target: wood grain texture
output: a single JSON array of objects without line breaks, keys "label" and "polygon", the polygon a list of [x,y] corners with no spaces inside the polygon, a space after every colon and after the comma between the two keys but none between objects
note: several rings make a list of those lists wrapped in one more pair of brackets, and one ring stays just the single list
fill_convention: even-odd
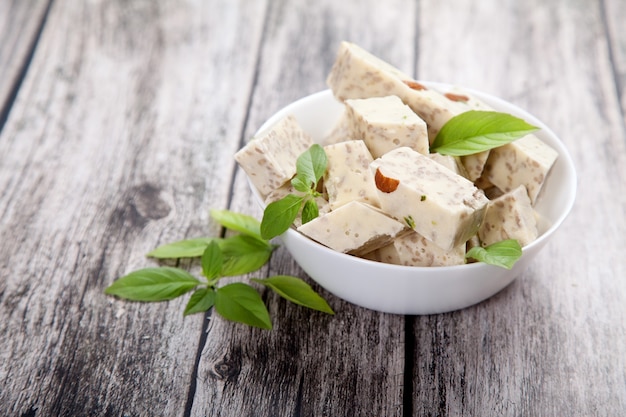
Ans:
[{"label": "wood grain texture", "polygon": [[605,22],[606,31],[611,51],[610,57],[613,65],[617,91],[620,99],[622,110],[622,114],[626,115],[626,36],[624,36],[624,23],[626,20],[626,3],[618,0],[604,0],[602,3],[604,7],[603,10],[604,13],[603,18]]},{"label": "wood grain texture", "polygon": [[[622,415],[626,410],[626,403],[621,393],[626,392],[626,288],[622,250],[625,245],[624,194],[615,191],[624,189],[626,157],[625,137],[599,3],[579,2],[480,2],[480,9],[467,13],[457,12],[461,2],[433,2],[423,2],[422,14],[436,16],[447,15],[449,24],[421,33],[418,75],[426,79],[438,77],[484,90],[508,99],[535,114],[550,126],[570,149],[579,174],[577,202],[570,217],[529,270],[499,295],[473,308],[437,317],[419,317],[415,319],[415,415]],[[462,39],[463,48],[457,53],[448,53]]]},{"label": "wood grain texture", "polygon": [[259,41],[263,4],[234,8],[223,2],[91,2],[55,1],[31,67],[0,142],[1,235],[0,328],[0,415],[19,415],[30,412],[42,415],[139,415],[182,415],[185,409],[203,322],[202,315],[182,319],[184,300],[151,305],[119,301],[102,294],[105,287],[121,274],[152,264],[142,256],[157,245],[189,236],[214,234],[220,231],[207,225],[209,205],[225,208],[234,164],[231,155],[237,148],[254,73],[255,46]]},{"label": "wood grain texture", "polygon": [[[233,416],[251,415],[276,416],[331,416],[340,415],[403,416],[404,318],[361,309],[334,297],[309,281],[328,300],[337,314],[329,316],[293,305],[271,293],[264,293],[276,328],[271,332],[245,329],[217,318],[211,322],[198,373],[198,382],[192,415]],[[394,42],[401,35],[411,40],[414,35],[414,9],[408,8],[406,2],[361,2],[362,12],[341,2],[323,1],[314,4],[304,1],[285,2],[272,2],[269,8],[259,63],[258,81],[253,94],[250,115],[246,128],[246,139],[273,113],[293,100],[325,88],[326,76],[334,60],[339,43],[343,39],[363,40],[367,47],[398,61],[400,65],[409,70],[414,62],[412,45]],[[243,173],[238,171],[231,209],[258,215],[258,205],[252,200]],[[267,275],[288,274],[306,277],[283,247],[272,256]],[[391,23],[399,26],[399,32],[380,35]],[[230,335],[226,340],[218,335]],[[348,11],[355,13],[348,18]]]},{"label": "wood grain texture", "polygon": [[5,0],[0,3],[0,50],[0,132],[5,122],[24,73],[29,64],[30,56],[36,45],[40,30],[43,25],[47,11],[49,0]]},{"label": "wood grain texture", "polygon": [[[29,67],[0,136],[0,387],[0,415],[251,416],[568,415],[626,415],[626,263],[624,259],[626,216],[625,50],[624,7],[620,0],[570,1],[373,1],[139,0],[85,1],[53,0]],[[143,255],[157,245],[188,237],[220,234],[220,228],[208,217],[209,208],[227,208],[261,217],[242,172],[234,166],[233,154],[270,115],[294,100],[323,89],[340,40],[353,41],[417,78],[460,84],[500,96],[530,111],[551,127],[569,148],[579,173],[577,202],[570,217],[529,269],[505,290],[479,305],[449,314],[413,317],[376,313],[342,301],[310,281],[338,313],[331,316],[293,305],[269,291],[260,290],[275,324],[271,332],[228,322],[211,313],[182,318],[185,299],[155,304],[128,303],[103,295],[104,288],[120,275],[154,263]],[[0,100],[6,100],[18,64],[26,56],[47,2],[31,1],[0,4],[0,74],[13,74],[0,81]],[[284,248],[278,249],[267,266],[251,276],[286,274],[306,277]],[[180,266],[193,269],[198,265],[184,261]],[[11,8],[13,19],[1,12]]]}]

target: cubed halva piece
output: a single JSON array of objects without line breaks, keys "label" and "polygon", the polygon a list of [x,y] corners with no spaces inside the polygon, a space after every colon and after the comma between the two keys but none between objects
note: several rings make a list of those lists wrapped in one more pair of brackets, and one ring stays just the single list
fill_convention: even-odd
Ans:
[{"label": "cubed halva piece", "polygon": [[376,208],[364,203],[354,201],[338,208],[322,216],[316,218],[301,226],[297,230],[312,239],[339,252],[351,254],[359,256],[377,249],[387,244],[400,233],[407,229],[404,224],[384,214]]},{"label": "cubed halva piece", "polygon": [[328,85],[339,100],[368,98],[396,95],[427,123],[430,144],[442,126],[452,117],[468,109],[466,105],[449,99],[442,94],[432,89],[427,88],[393,66],[352,43],[343,41],[340,45],[336,59],[327,78]]},{"label": "cubed halva piece", "polygon": [[483,219],[488,201],[484,194],[469,181],[427,157],[409,148],[403,147],[392,151],[375,160],[370,167],[375,176],[381,208],[386,213],[400,221],[405,221],[420,234],[445,250],[450,250],[464,243],[476,232]]},{"label": "cubed halva piece", "polygon": [[438,163],[447,168],[456,174],[464,177],[469,179],[466,171],[464,167],[461,163],[459,158],[454,156],[449,155],[445,155],[438,153],[432,153],[427,155],[430,159]]},{"label": "cubed halva piece", "polygon": [[378,207],[379,203],[374,181],[369,166],[373,158],[364,142],[360,140],[352,140],[329,145],[324,147],[328,160],[328,164],[324,179],[324,184],[326,188],[331,209],[335,209],[352,201],[360,201]]},{"label": "cubed halva piece", "polygon": [[426,123],[396,96],[388,96],[384,97],[375,97],[363,99],[350,99],[345,101],[348,117],[351,121],[353,128],[353,137],[362,139],[374,158],[380,157],[387,152],[399,147],[406,146],[423,154],[429,154],[429,143]]},{"label": "cubed halva piece", "polygon": [[506,145],[495,148],[491,150],[483,175],[494,185],[504,192],[509,192],[521,185],[525,186],[532,204],[534,205],[551,168],[558,157],[558,153],[551,147],[543,142],[534,135],[530,134]]},{"label": "cubed halva piece", "polygon": [[419,234],[414,231],[396,238],[393,242],[379,249],[376,260],[387,263],[409,266],[443,266],[460,265],[465,263],[465,243],[457,246],[450,250],[444,250]]},{"label": "cubed halva piece", "polygon": [[235,159],[246,173],[252,183],[263,196],[280,187],[292,178],[296,173],[296,159],[313,144],[312,138],[301,128],[294,116],[289,115],[279,121],[266,132],[250,141],[234,155]]},{"label": "cubed halva piece", "polygon": [[512,239],[516,239],[522,247],[535,240],[538,235],[537,224],[534,210],[524,186],[521,185],[513,190],[489,202],[485,216],[478,233],[482,246],[486,246],[503,240]]}]

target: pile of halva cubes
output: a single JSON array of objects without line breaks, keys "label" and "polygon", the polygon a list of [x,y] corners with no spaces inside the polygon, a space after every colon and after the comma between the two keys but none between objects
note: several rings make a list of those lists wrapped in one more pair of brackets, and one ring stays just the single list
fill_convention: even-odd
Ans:
[{"label": "pile of halva cubes", "polygon": [[[538,237],[537,216],[533,207],[558,153],[532,134],[500,147],[468,156],[454,157],[429,152],[430,145],[443,125],[454,116],[469,110],[493,110],[484,103],[460,90],[444,92],[425,87],[391,65],[352,43],[342,42],[327,81],[335,97],[344,104],[345,111],[339,123],[323,142],[328,161],[317,201],[320,212],[318,217],[304,224],[298,218],[293,227],[306,236],[337,251],[377,261],[408,266],[440,266],[464,264],[466,250],[475,245],[485,246],[507,239],[517,239],[523,247]],[[299,194],[289,183],[296,172],[296,159],[313,144],[311,137],[300,127],[294,116],[286,116],[264,133],[248,142],[234,157],[268,204],[290,194]]]}]

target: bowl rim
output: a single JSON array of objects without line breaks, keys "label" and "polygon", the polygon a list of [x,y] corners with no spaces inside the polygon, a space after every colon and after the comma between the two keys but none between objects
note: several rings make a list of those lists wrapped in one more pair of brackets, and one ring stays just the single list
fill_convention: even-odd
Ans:
[{"label": "bowl rim", "polygon": [[[555,233],[571,212],[576,198],[577,190],[577,177],[573,160],[567,148],[558,136],[544,123],[532,114],[512,103],[487,93],[470,88],[460,87],[466,92],[496,107],[504,107],[512,110],[514,114],[539,127],[541,132],[553,138],[557,145],[558,157],[566,167],[571,176],[571,189],[568,194],[569,198],[561,204],[565,206],[545,231],[532,242],[522,248],[524,254],[544,245],[551,235]],[[336,251],[307,237],[293,228],[289,229],[278,237],[284,242],[285,234],[290,238],[301,240],[317,246],[319,250],[337,256],[349,257],[352,262],[362,263],[366,265],[375,265],[388,268],[390,272],[394,270],[403,271],[428,271],[442,273],[449,271],[470,270],[478,268],[491,267],[497,268],[480,261],[456,265],[444,266],[414,266],[391,264],[363,258]],[[252,137],[258,136],[288,114],[290,109],[314,100],[331,96],[339,104],[343,104],[333,97],[332,89],[325,89],[300,98],[282,107],[266,120],[256,131]],[[452,84],[431,81],[417,80],[421,84],[440,91],[459,87]],[[255,198],[262,209],[266,206],[262,197],[246,175],[246,178]]]}]

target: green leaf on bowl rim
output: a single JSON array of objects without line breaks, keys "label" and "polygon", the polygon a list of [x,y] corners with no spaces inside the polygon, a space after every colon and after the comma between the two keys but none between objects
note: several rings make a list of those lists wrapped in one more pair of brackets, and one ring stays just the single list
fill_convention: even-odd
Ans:
[{"label": "green leaf on bowl rim", "polygon": [[513,266],[522,255],[522,248],[518,241],[514,239],[508,239],[498,242],[497,242],[485,247],[481,247],[477,246],[470,249],[466,254],[466,258],[470,258],[492,265],[502,267],[510,270]]}]

